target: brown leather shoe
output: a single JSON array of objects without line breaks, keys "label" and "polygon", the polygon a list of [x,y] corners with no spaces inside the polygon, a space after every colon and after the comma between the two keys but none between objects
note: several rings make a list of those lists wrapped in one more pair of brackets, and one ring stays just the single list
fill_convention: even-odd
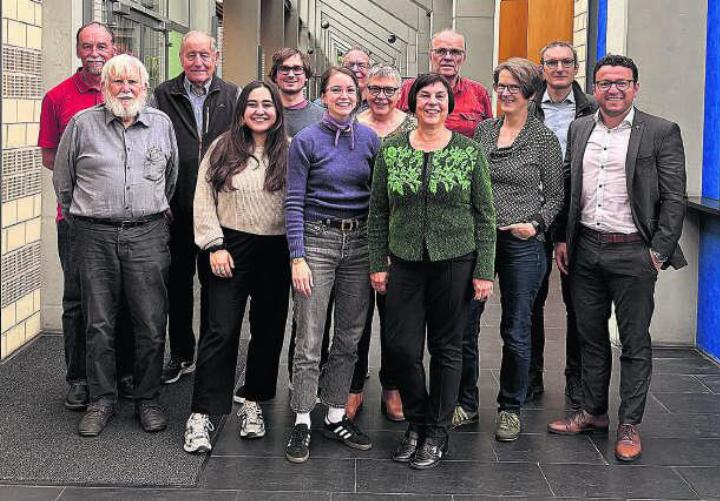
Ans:
[{"label": "brown leather shoe", "polygon": [[349,393],[345,408],[346,416],[352,421],[354,420],[357,414],[361,408],[363,404],[364,399],[364,395],[361,391],[360,393]]},{"label": "brown leather shoe", "polygon": [[628,424],[619,424],[617,432],[617,441],[615,447],[615,455],[618,460],[626,462],[630,462],[639,458],[642,452],[642,447],[639,433],[636,425]]},{"label": "brown leather shoe", "polygon": [[573,413],[561,419],[553,421],[548,424],[548,432],[563,435],[574,435],[587,432],[598,432],[607,433],[609,424],[609,420],[607,414],[594,416],[583,410]]},{"label": "brown leather shoe", "polygon": [[401,398],[398,390],[387,390],[383,389],[382,394],[381,408],[383,413],[389,421],[401,422],[405,420]]}]

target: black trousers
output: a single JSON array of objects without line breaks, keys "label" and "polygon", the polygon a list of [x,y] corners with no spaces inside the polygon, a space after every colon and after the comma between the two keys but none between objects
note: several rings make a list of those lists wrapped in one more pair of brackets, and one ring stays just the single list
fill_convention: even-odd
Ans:
[{"label": "black trousers", "polygon": [[[549,290],[549,280],[553,263],[553,246],[549,231],[546,235],[545,245],[547,269],[533,306],[531,330],[531,351],[530,374],[544,371],[544,351],[545,341],[544,310]],[[581,377],[581,355],[577,330],[575,310],[572,303],[569,281],[567,275],[561,274],[561,288],[563,301],[566,309],[566,356],[565,375],[567,380],[574,379],[579,381]]]},{"label": "black trousers", "polygon": [[571,291],[576,311],[581,312],[576,319],[581,341],[582,359],[582,373],[584,396],[583,409],[594,415],[606,413],[608,409],[608,393],[611,374],[612,358],[608,324],[611,313],[611,304],[614,304],[622,350],[621,355],[619,423],[639,424],[642,419],[652,372],[652,352],[649,328],[654,308],[654,295],[657,273],[652,263],[647,245],[641,242],[608,244],[591,239],[584,230],[578,240],[571,264]]},{"label": "black trousers", "polygon": [[[201,285],[209,272],[207,265],[207,255],[201,264],[198,247],[194,244],[194,235],[192,214],[186,214],[182,211],[177,210],[173,213],[174,219],[170,227],[170,246],[171,260],[168,285],[169,305],[168,333],[170,345],[171,357],[185,361],[193,361],[195,353],[195,335],[193,331],[194,292],[194,277],[197,269]],[[201,331],[206,301],[201,292]]]},{"label": "black trousers", "polygon": [[[228,414],[231,410],[241,326],[248,297],[251,298],[249,316],[251,336],[248,351],[244,386],[242,396],[252,401],[263,401],[275,397],[280,355],[283,342],[288,310],[290,283],[289,253],[285,235],[273,236],[255,235],[223,228],[224,241],[234,260],[235,267],[232,278],[221,278],[214,275],[208,276],[203,286],[207,291],[207,326],[200,335],[192,404],[192,412],[214,415]],[[209,259],[208,253],[201,253],[202,259]]]},{"label": "black trousers", "polygon": [[162,218],[136,226],[122,228],[78,220],[72,222],[76,233],[73,252],[78,258],[83,313],[86,319],[87,365],[87,377],[91,401],[112,404],[117,400],[115,335],[122,331],[115,330],[125,295],[134,333],[134,394],[136,401],[156,399],[159,392],[167,317],[167,293],[166,282],[170,259],[168,247],[169,233],[167,220]]},{"label": "black trousers", "polygon": [[[410,262],[393,257],[386,300],[387,346],[388,359],[397,378],[405,416],[410,424],[425,429],[426,435],[438,438],[446,437],[456,402],[461,377],[463,330],[466,324],[468,309],[472,295],[472,273],[475,262],[474,253],[459,258],[436,262]],[[430,356],[430,377],[428,390],[423,360],[426,332],[428,349]]]},{"label": "black trousers", "polygon": [[392,367],[388,360],[386,344],[387,344],[387,334],[385,306],[385,295],[377,294],[372,289],[370,305],[363,335],[358,345],[358,358],[353,375],[350,390],[351,393],[360,393],[363,391],[365,382],[369,367],[369,351],[372,333],[373,318],[376,304],[380,323],[380,331],[381,357],[379,375],[380,382],[383,389],[388,390],[396,390],[397,386],[396,379],[392,372]]}]

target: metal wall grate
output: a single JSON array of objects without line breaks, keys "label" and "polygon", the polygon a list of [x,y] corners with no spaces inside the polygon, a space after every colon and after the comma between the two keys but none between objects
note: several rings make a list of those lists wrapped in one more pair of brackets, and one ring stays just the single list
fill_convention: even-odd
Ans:
[{"label": "metal wall grate", "polygon": [[3,45],[2,50],[2,67],[3,73],[8,72],[30,75],[41,77],[42,63],[42,57],[41,52],[33,49],[21,48],[11,46]]},{"label": "metal wall grate", "polygon": [[18,74],[10,74],[3,71],[2,78],[2,98],[25,99],[38,99],[42,98],[43,93],[41,77],[37,76]]},{"label": "metal wall grate", "polygon": [[41,154],[39,148],[22,148],[24,149],[5,150],[2,154],[2,201],[5,202],[41,193]]},{"label": "metal wall grate", "polygon": [[16,301],[28,294],[40,288],[41,282],[40,264],[41,256],[40,242],[36,242],[14,251],[10,252],[2,256],[2,290],[0,296],[0,304],[3,308]]}]

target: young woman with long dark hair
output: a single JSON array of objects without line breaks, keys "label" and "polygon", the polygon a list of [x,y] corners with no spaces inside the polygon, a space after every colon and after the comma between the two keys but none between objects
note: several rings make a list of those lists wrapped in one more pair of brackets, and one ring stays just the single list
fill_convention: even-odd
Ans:
[{"label": "young woman with long dark hair", "polygon": [[186,425],[184,449],[189,452],[207,452],[211,448],[209,436],[212,426],[209,416],[227,414],[231,410],[241,324],[248,296],[252,298],[249,315],[251,338],[248,349],[245,384],[242,391],[245,401],[239,412],[241,438],[258,438],[266,435],[260,402],[275,397],[280,351],[282,347],[288,307],[290,279],[289,256],[285,227],[283,205],[285,199],[288,147],[283,119],[283,110],[277,89],[272,83],[256,81],[246,86],[240,95],[230,130],[219,137],[211,147],[200,165],[194,203],[195,242],[209,259],[211,274],[204,285],[208,308],[207,328],[200,335],[191,414]]}]

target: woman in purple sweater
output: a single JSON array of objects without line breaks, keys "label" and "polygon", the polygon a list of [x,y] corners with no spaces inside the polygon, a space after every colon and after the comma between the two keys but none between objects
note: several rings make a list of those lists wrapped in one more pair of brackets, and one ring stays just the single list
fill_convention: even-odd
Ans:
[{"label": "woman in purple sweater", "polygon": [[345,405],[357,356],[357,345],[363,331],[370,296],[367,226],[373,160],[380,147],[380,141],[372,129],[354,122],[353,114],[358,98],[358,84],[353,72],[343,68],[331,68],[322,75],[321,96],[328,110],[320,123],[306,127],[294,138],[290,148],[288,166],[288,190],[285,207],[288,239],[290,252],[297,333],[293,365],[291,407],[296,414],[296,420],[287,445],[286,458],[293,463],[304,463],[309,457],[310,431],[310,413],[315,406],[320,376],[320,357],[323,331],[331,288],[335,287],[334,334],[328,360],[323,368],[320,401],[329,407],[322,434],[354,449],[365,450],[371,449],[371,441],[345,414]]}]

